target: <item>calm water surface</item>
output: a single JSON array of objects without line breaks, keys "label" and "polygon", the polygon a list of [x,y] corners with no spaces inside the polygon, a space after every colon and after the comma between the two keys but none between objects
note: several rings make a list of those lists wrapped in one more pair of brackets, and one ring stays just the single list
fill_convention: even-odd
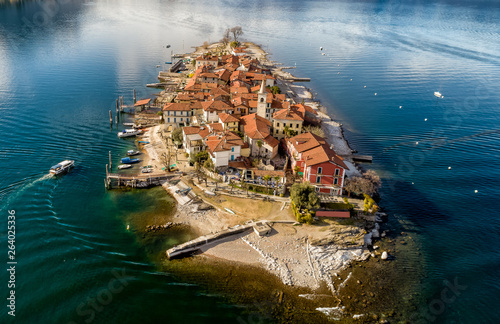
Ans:
[{"label": "calm water surface", "polygon": [[[500,36],[498,26],[500,8],[497,2],[479,1],[262,1],[238,3],[226,1],[111,1],[59,2],[55,7],[33,3],[0,7],[0,169],[1,224],[0,245],[6,247],[7,210],[16,210],[17,321],[21,323],[74,322],[237,322],[243,308],[225,303],[223,297],[205,294],[202,289],[158,272],[126,225],[133,216],[150,214],[169,215],[171,203],[161,190],[129,192],[106,192],[102,186],[108,150],[112,151],[115,165],[133,142],[116,138],[116,129],[110,130],[107,114],[120,94],[130,102],[133,87],[140,98],[154,93],[143,86],[156,80],[158,65],[170,60],[170,52],[187,52],[201,43],[220,39],[225,28],[241,24],[247,39],[262,44],[277,62],[297,66],[294,75],[312,77],[309,85],[332,114],[344,124],[350,144],[361,153],[374,155],[373,166],[384,178],[383,205],[423,246],[420,258],[426,276],[419,289],[426,299],[411,316],[428,313],[426,321],[457,323],[493,323],[500,315],[497,306],[500,302],[500,250],[498,209],[500,122]],[[68,157],[77,161],[74,171],[58,180],[45,177],[50,166]],[[441,296],[444,279],[460,285],[459,295],[446,304]],[[126,286],[106,301],[104,291],[116,276],[126,276]],[[2,296],[7,296],[5,271],[2,275]],[[3,305],[0,312],[2,323],[10,319]],[[107,306],[91,308],[98,296]],[[170,240],[157,248],[163,249],[177,242]],[[445,98],[434,98],[433,91],[440,91]]]}]

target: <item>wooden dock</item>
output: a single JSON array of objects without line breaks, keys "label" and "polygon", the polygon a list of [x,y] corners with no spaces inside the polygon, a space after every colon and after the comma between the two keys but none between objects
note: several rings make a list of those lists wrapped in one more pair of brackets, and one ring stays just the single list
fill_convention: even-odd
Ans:
[{"label": "wooden dock", "polygon": [[353,161],[362,162],[367,162],[371,163],[373,159],[373,157],[368,155],[353,155],[351,156],[353,160]]},{"label": "wooden dock", "polygon": [[106,164],[106,176],[105,183],[106,189],[120,188],[122,187],[143,188],[147,188],[155,186],[159,186],[168,181],[172,179],[181,175],[180,173],[168,173],[132,174],[125,174],[111,173],[108,171],[108,167]]}]

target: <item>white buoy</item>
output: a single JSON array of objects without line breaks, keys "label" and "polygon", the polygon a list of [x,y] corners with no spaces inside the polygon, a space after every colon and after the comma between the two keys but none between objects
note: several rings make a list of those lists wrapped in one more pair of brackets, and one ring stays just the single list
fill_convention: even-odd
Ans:
[{"label": "white buoy", "polygon": [[323,49],[323,47],[320,47],[320,51],[324,50]]},{"label": "white buoy", "polygon": [[449,165],[448,170],[451,170],[451,166],[450,167]]},{"label": "white buoy", "polygon": [[415,182],[412,182],[412,186],[414,183]]},{"label": "white buoy", "polygon": [[374,93],[375,96],[377,96],[377,93]]},{"label": "white buoy", "polygon": [[340,72],[337,73],[340,74]]},{"label": "white buoy", "polygon": [[349,80],[352,81],[352,79]]},{"label": "white buoy", "polygon": [[417,145],[420,143],[417,141],[416,144]]},{"label": "white buoy", "polygon": [[424,121],[427,121],[427,119],[426,117]]},{"label": "white buoy", "polygon": [[363,87],[366,88],[366,85]]},{"label": "white buoy", "polygon": [[478,193],[478,190],[475,190],[475,193]]},{"label": "white buoy", "polygon": [[403,106],[399,106],[399,109],[403,108],[401,107]]}]

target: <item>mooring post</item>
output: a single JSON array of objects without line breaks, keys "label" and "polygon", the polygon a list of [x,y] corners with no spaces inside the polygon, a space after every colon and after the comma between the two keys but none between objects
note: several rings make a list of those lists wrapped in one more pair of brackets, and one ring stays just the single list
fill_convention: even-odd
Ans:
[{"label": "mooring post", "polygon": [[136,92],[134,87],[133,92],[133,101],[135,105],[136,102]]},{"label": "mooring post", "polygon": [[112,166],[111,155],[111,151],[109,151],[109,166],[110,170],[112,170]]},{"label": "mooring post", "polygon": [[108,184],[106,179],[104,179],[105,188],[108,189]]},{"label": "mooring post", "polygon": [[120,100],[116,99],[116,112],[118,116],[119,108],[119,101]]},{"label": "mooring post", "polygon": [[115,122],[117,126],[118,123],[118,113],[115,117]]},{"label": "mooring post", "polygon": [[109,112],[110,123],[112,123],[113,119],[112,118],[112,113],[110,109]]}]

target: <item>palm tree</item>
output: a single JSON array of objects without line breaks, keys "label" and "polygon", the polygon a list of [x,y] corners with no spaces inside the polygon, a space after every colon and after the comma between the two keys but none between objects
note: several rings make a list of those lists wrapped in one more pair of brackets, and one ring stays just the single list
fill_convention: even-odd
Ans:
[{"label": "palm tree", "polygon": [[266,186],[268,189],[269,185],[269,181],[271,178],[271,176],[269,175],[265,175],[263,178],[264,181],[266,181]]},{"label": "palm tree", "polygon": [[258,157],[260,160],[260,155],[261,147],[263,146],[263,142],[261,140],[257,140],[256,144],[258,147]]}]

